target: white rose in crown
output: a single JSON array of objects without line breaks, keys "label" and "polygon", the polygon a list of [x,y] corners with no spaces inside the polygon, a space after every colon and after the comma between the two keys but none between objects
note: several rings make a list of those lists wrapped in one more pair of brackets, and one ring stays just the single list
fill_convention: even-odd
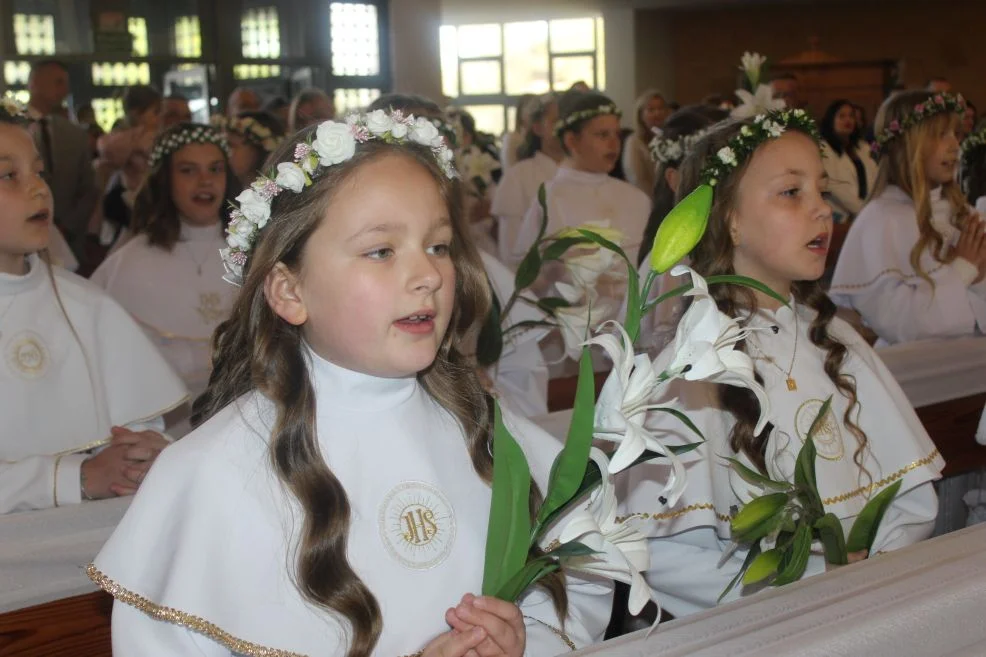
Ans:
[{"label": "white rose in crown", "polygon": [[301,167],[292,162],[283,162],[278,164],[277,169],[277,175],[274,181],[281,187],[286,188],[296,193],[300,193],[304,188],[307,181],[307,176]]},{"label": "white rose in crown", "polygon": [[417,143],[430,147],[435,148],[443,144],[442,139],[437,127],[433,125],[429,119],[422,117],[417,117],[411,129],[410,138]]},{"label": "white rose in crown", "polygon": [[226,242],[231,247],[247,251],[250,247],[250,236],[252,235],[254,228],[250,222],[242,219],[230,223],[228,227]]},{"label": "white rose in crown", "polygon": [[243,191],[236,198],[240,210],[244,216],[260,228],[264,227],[269,219],[270,215],[270,204],[265,200],[255,191],[251,188]]},{"label": "white rose in crown", "polygon": [[388,113],[383,110],[374,110],[366,115],[366,126],[370,133],[376,136],[385,134],[391,131],[394,125],[394,122]]},{"label": "white rose in crown", "polygon": [[317,127],[315,139],[312,146],[319,156],[322,166],[331,166],[351,159],[355,153],[356,145],[350,126],[344,123],[330,122],[324,122]]}]

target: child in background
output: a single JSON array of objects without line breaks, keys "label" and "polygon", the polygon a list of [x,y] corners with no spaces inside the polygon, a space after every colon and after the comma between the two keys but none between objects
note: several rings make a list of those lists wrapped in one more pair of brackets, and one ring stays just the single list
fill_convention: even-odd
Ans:
[{"label": "child in background", "polygon": [[881,345],[932,338],[972,335],[986,330],[986,233],[983,222],[969,207],[955,179],[959,156],[959,142],[955,133],[966,108],[961,96],[923,91],[911,91],[894,94],[882,106],[876,120],[879,172],[871,198],[851,227],[838,258],[830,291],[837,304],[854,309],[879,337]]},{"label": "child in background", "polygon": [[168,440],[160,434],[166,428],[162,416],[185,401],[187,393],[179,380],[129,316],[103,292],[80,277],[50,265],[46,260],[52,222],[52,197],[43,177],[43,163],[26,128],[27,118],[21,109],[7,100],[0,103],[0,353],[0,417],[4,418],[0,447],[0,514],[71,504],[133,493]]}]

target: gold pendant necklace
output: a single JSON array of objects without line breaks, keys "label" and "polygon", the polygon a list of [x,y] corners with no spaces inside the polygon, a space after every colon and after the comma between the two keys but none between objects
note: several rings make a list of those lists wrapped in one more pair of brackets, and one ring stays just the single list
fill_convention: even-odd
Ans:
[{"label": "gold pendant necklace", "polygon": [[[785,376],[786,385],[789,391],[797,391],[797,383],[792,374],[796,360],[799,334],[798,316],[796,309],[792,309],[794,313],[795,322],[794,345],[791,362],[789,367],[786,371],[778,365],[773,357],[769,356],[752,341],[748,342],[760,355],[764,360],[772,365]],[[780,330],[776,325],[771,327],[775,334]]]}]

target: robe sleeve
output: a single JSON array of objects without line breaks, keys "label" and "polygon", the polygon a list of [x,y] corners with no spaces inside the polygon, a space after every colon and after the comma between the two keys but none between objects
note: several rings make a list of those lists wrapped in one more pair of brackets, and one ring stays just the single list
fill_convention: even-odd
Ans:
[{"label": "robe sleeve", "polygon": [[59,456],[32,456],[13,462],[0,462],[0,514],[23,511],[44,509],[67,504],[76,504],[81,501],[80,478],[80,469],[86,455],[73,455]]},{"label": "robe sleeve", "polygon": [[938,510],[938,501],[932,482],[928,481],[897,496],[891,504],[882,520],[873,544],[872,553],[891,551],[902,548],[930,537],[933,531]]},{"label": "robe sleeve", "polygon": [[232,653],[222,646],[182,626],[158,621],[135,608],[119,601],[114,601],[111,622],[112,652],[116,657],[231,657]]},{"label": "robe sleeve", "polygon": [[496,219],[498,224],[499,258],[505,262],[510,262],[514,260],[513,249],[527,209],[522,203],[523,192],[521,179],[518,171],[514,169],[508,169],[495,189],[491,207],[491,213]]},{"label": "robe sleeve", "polygon": [[560,623],[551,599],[543,590],[536,588],[526,594],[519,604],[524,617],[527,636],[527,645],[525,653],[526,657],[550,657],[570,652],[602,641],[612,610],[613,583],[609,580],[567,572],[566,577],[566,589],[568,596],[568,615],[564,624]]},{"label": "robe sleeve", "polygon": [[835,270],[831,293],[839,303],[856,309],[879,336],[888,343],[905,342],[938,337],[950,337],[970,335],[986,326],[986,299],[979,297],[969,288],[972,281],[959,263],[938,263],[928,271],[931,282],[913,274],[910,262],[899,254],[909,253],[914,231],[901,229],[900,213],[892,212],[897,204],[881,203],[869,215],[866,208],[850,230]]}]

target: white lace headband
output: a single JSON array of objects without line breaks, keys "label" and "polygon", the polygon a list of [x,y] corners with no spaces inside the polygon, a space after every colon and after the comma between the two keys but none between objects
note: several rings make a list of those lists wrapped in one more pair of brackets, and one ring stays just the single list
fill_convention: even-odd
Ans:
[{"label": "white lace headband", "polygon": [[148,158],[148,166],[152,169],[165,158],[186,145],[198,143],[212,143],[221,149],[227,158],[231,155],[224,132],[216,128],[208,125],[194,125],[161,136],[156,139]]}]

